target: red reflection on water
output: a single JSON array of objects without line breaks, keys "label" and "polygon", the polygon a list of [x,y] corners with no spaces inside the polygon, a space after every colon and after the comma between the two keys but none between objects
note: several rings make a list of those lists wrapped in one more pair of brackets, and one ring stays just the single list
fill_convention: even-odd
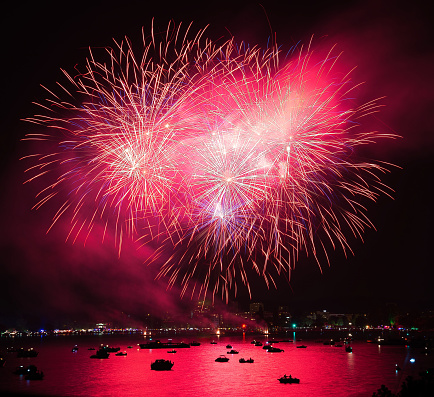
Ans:
[{"label": "red reflection on water", "polygon": [[[177,353],[168,353],[166,349],[137,349],[137,345],[143,339],[122,337],[104,339],[103,343],[119,347],[128,354],[122,357],[111,353],[109,359],[90,359],[89,347],[98,347],[102,342],[101,338],[80,339],[76,338],[44,339],[33,345],[40,353],[35,359],[19,359],[9,352],[5,367],[0,370],[0,391],[59,396],[71,395],[76,396],[141,396],[145,395],[174,396],[249,395],[334,396],[369,396],[383,384],[396,393],[407,375],[416,376],[424,364],[424,358],[413,351],[412,356],[416,356],[416,363],[410,364],[408,347],[390,346],[380,348],[376,345],[359,342],[353,343],[353,353],[347,353],[344,348],[306,341],[300,342],[281,342],[274,345],[285,351],[280,353],[269,353],[261,347],[250,344],[251,340],[245,336],[236,338],[220,337],[217,344],[210,344],[212,337],[200,339],[201,345],[177,350]],[[35,364],[45,375],[44,381],[27,381],[11,373],[17,365]],[[150,364],[160,358],[173,361],[174,365],[172,371],[151,371]],[[300,378],[300,384],[281,384],[277,379],[285,374]],[[227,363],[214,362],[219,355],[225,355],[230,359]],[[234,350],[238,350],[239,354],[228,355],[226,344],[231,344]],[[254,363],[239,363],[240,358],[254,358]],[[80,347],[76,353],[71,353],[71,347],[76,344]],[[403,370],[396,373],[394,365],[398,363]],[[296,348],[303,343],[307,348]],[[127,345],[135,346],[128,350]],[[264,343],[266,338],[259,338]]]}]

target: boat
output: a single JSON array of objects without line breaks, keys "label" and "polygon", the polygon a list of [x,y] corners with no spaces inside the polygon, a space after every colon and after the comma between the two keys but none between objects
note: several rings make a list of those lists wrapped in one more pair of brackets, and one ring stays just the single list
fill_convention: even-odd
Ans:
[{"label": "boat", "polygon": [[266,350],[269,352],[275,353],[280,352],[284,352],[284,350],[279,348],[271,347],[270,347]]},{"label": "boat", "polygon": [[167,351],[167,353],[176,353],[177,351],[173,349],[174,350]]},{"label": "boat", "polygon": [[255,343],[255,346],[261,346],[264,344],[262,342],[258,341]]},{"label": "boat", "polygon": [[156,342],[151,342],[142,344],[138,344],[141,349],[161,349],[186,348],[190,348],[190,344],[182,342],[178,343],[168,342],[162,342],[159,340],[154,341]]},{"label": "boat", "polygon": [[19,358],[36,357],[38,354],[38,352],[34,350],[32,349],[34,348],[30,348],[26,350],[24,348],[20,348],[22,349],[17,350],[17,357]]},{"label": "boat", "polygon": [[127,356],[127,353],[125,352],[119,352],[114,355],[116,356]]},{"label": "boat", "polygon": [[95,359],[108,359],[110,355],[106,350],[102,349],[101,349],[97,351],[96,354],[91,355],[90,358]]},{"label": "boat", "polygon": [[217,344],[217,342],[213,341],[211,341],[210,344]]},{"label": "boat", "polygon": [[217,362],[228,362],[229,360],[230,359],[225,356],[222,355],[220,356],[216,359],[214,360]]},{"label": "boat", "polygon": [[200,346],[201,343],[194,341],[190,343],[190,346]]},{"label": "boat", "polygon": [[89,348],[87,349],[89,350],[95,350],[95,348],[91,348],[93,347]]},{"label": "boat", "polygon": [[105,346],[101,345],[99,350],[101,350],[105,351],[109,353],[114,352],[114,353],[120,351],[120,347],[111,347],[107,345]]},{"label": "boat", "polygon": [[78,346],[76,345],[72,348],[72,352],[77,352],[78,350]]},{"label": "boat", "polygon": [[268,350],[268,349],[272,348],[272,345],[267,344],[266,343],[263,347],[264,350]]},{"label": "boat", "polygon": [[43,371],[39,372],[39,371],[35,365],[29,365],[26,367],[22,366],[17,367],[15,371],[13,373],[17,375],[24,375],[26,380],[42,380],[44,376]]},{"label": "boat", "polygon": [[250,358],[246,360],[243,358],[239,359],[239,362],[242,363],[254,363],[254,360],[251,358]]},{"label": "boat", "polygon": [[287,383],[291,384],[293,383],[298,384],[300,383],[300,379],[296,378],[294,378],[290,375],[288,376],[284,375],[284,376],[278,379],[280,383]]},{"label": "boat", "polygon": [[0,357],[0,367],[3,367],[5,364],[6,360],[2,357]]},{"label": "boat", "polygon": [[170,362],[172,361],[161,359],[157,359],[155,362],[151,363],[151,370],[162,371],[169,371],[173,367],[174,363]]},{"label": "boat", "polygon": [[22,365],[16,368],[16,369],[13,373],[17,375],[26,375],[30,373],[35,372],[37,371],[37,367],[34,365],[29,365],[26,367]]},{"label": "boat", "polygon": [[35,372],[31,372],[26,375],[25,378],[27,380],[43,380],[44,376],[44,373],[41,371],[40,373],[37,369]]},{"label": "boat", "polygon": [[131,349],[133,347],[131,346],[127,346],[128,349]]},{"label": "boat", "polygon": [[255,340],[253,340],[252,339],[251,344],[255,344],[258,342]]},{"label": "boat", "polygon": [[351,353],[352,353],[352,347],[351,346],[347,346],[346,348],[345,346],[345,351]]},{"label": "boat", "polygon": [[17,351],[20,350],[14,347],[7,347],[6,350],[7,353],[15,352],[19,352]]},{"label": "boat", "polygon": [[343,345],[341,344],[336,344],[335,347],[343,347]]},{"label": "boat", "polygon": [[390,338],[384,339],[378,338],[375,342],[379,345],[398,346],[402,346],[407,344],[408,343],[407,340],[402,337],[401,339],[394,338]]},{"label": "boat", "polygon": [[295,347],[299,348],[307,348],[307,346],[305,345],[300,345]]},{"label": "boat", "polygon": [[229,344],[227,345],[226,346],[227,349],[232,349],[232,345]]},{"label": "boat", "polygon": [[226,353],[228,354],[239,354],[239,352],[233,349],[231,349],[231,350]]}]

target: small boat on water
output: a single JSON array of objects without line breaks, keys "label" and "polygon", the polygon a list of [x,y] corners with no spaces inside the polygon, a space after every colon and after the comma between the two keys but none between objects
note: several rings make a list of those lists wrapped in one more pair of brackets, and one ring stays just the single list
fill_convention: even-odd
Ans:
[{"label": "small boat on water", "polygon": [[271,347],[270,346],[267,350],[268,352],[275,353],[280,352],[284,352],[284,350],[279,348]]},{"label": "small boat on water", "polygon": [[352,347],[351,346],[347,346],[346,348],[345,346],[345,351],[351,353],[352,353]]},{"label": "small boat on water", "polygon": [[113,352],[115,353],[119,351],[120,351],[120,347],[111,347],[107,345],[101,345],[99,350],[101,350],[105,351],[109,353]]},{"label": "small boat on water", "polygon": [[233,349],[229,351],[228,350],[227,354],[239,354],[239,352]]},{"label": "small boat on water", "polygon": [[127,356],[127,353],[125,352],[119,352],[114,355],[116,356]]},{"label": "small boat on water", "polygon": [[89,350],[95,350],[95,348],[91,348],[93,347],[89,348],[87,349]]},{"label": "small boat on water", "polygon": [[177,351],[173,349],[174,350],[167,351],[167,353],[176,353]]},{"label": "small boat on water", "polygon": [[200,346],[201,343],[199,342],[194,341],[190,343],[190,346]]},{"label": "small boat on water", "polygon": [[162,371],[169,371],[173,367],[174,363],[170,362],[172,361],[161,359],[157,359],[155,362],[151,363],[151,370]]},{"label": "small boat on water", "polygon": [[13,373],[16,375],[26,375],[37,371],[37,367],[34,365],[29,365],[25,367],[25,366],[22,365],[16,368],[16,369]]},{"label": "small boat on water", "polygon": [[228,362],[229,360],[230,359],[225,356],[222,355],[220,356],[216,359],[214,360],[217,362]]},{"label": "small boat on water", "polygon": [[127,348],[131,349],[133,347],[131,346],[127,346]]},{"label": "small boat on water", "polygon": [[284,376],[278,379],[280,383],[287,383],[291,384],[293,383],[298,384],[300,383],[300,379],[296,378],[293,378],[290,374],[289,376],[285,375]]},{"label": "small boat on water", "polygon": [[31,365],[25,366],[27,367],[20,365],[22,366],[17,367],[15,371],[13,373],[20,376],[24,375],[26,380],[42,380],[44,376],[44,373],[39,371],[35,365]]},{"label": "small boat on water", "polygon": [[102,349],[101,349],[97,351],[96,354],[91,355],[90,358],[95,359],[108,359],[110,355],[106,350]]},{"label": "small boat on water", "polygon": [[295,347],[299,348],[307,348],[307,346],[305,345],[302,345],[298,346]]},{"label": "small boat on water", "polygon": [[239,362],[242,363],[254,363],[254,360],[251,358],[250,358],[246,360],[243,358],[239,359]]},{"label": "small boat on water", "polygon": [[18,349],[14,347],[7,347],[6,350],[7,353],[16,352],[19,350],[20,349]]},{"label": "small boat on water", "polygon": [[213,341],[211,341],[210,344],[217,344],[217,342]]},{"label": "small boat on water", "polygon": [[226,346],[227,349],[232,349],[232,345],[229,344],[227,345]]},{"label": "small boat on water", "polygon": [[17,357],[20,358],[36,357],[38,354],[39,353],[32,348],[26,349],[22,348],[18,350],[17,351]]},{"label": "small boat on water", "polygon": [[188,343],[181,342],[177,343],[175,343],[171,341],[166,342],[162,342],[159,340],[155,340],[157,341],[142,344],[138,344],[141,350],[142,349],[159,349],[166,348],[164,349],[171,348],[190,348],[190,344]]},{"label": "small boat on water", "polygon": [[77,352],[78,350],[78,346],[76,345],[72,348],[72,352]]},{"label": "small boat on water", "polygon": [[262,342],[258,341],[256,343],[255,341],[255,346],[261,346],[264,344]]}]

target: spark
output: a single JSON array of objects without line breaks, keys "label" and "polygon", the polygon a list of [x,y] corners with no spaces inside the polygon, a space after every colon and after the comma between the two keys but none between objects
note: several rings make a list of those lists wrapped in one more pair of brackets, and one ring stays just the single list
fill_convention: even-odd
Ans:
[{"label": "spark", "polygon": [[98,61],[91,50],[84,72],[72,76],[64,71],[71,88],[58,84],[69,101],[47,89],[50,97],[41,107],[46,113],[27,120],[43,126],[45,133],[29,134],[27,140],[57,143],[57,149],[28,157],[37,164],[29,168],[29,181],[44,180],[49,173],[58,173],[56,179],[41,190],[35,208],[50,203],[60,190],[66,190],[66,199],[55,214],[51,227],[69,214],[71,221],[70,237],[91,232],[96,222],[114,223],[119,250],[125,235],[141,240],[143,244],[158,242],[159,247],[149,260],[161,264],[159,277],[167,277],[169,285],[182,284],[182,294],[220,294],[225,297],[241,283],[250,291],[249,281],[251,269],[264,279],[267,285],[275,285],[275,277],[285,273],[289,278],[301,251],[320,259],[320,251],[327,257],[327,247],[340,247],[345,254],[351,250],[347,234],[361,239],[365,229],[373,227],[363,203],[389,191],[379,177],[388,170],[380,163],[358,159],[357,148],[391,136],[364,130],[358,120],[378,110],[377,100],[358,107],[347,99],[356,87],[347,74],[334,73],[338,59],[331,51],[319,61],[310,47],[300,49],[296,59],[283,59],[277,46],[265,49],[245,45],[237,46],[233,38],[217,45],[206,38],[204,29],[191,38],[191,25],[182,33],[181,26],[169,25],[166,35],[160,42],[152,30],[151,40],[144,38],[143,53],[137,58],[128,39],[105,51],[106,61]]}]

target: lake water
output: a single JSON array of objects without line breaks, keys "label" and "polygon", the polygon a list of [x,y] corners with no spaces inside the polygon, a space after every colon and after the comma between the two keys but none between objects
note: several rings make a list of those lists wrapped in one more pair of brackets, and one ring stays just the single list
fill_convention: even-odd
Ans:
[{"label": "lake water", "polygon": [[[383,383],[395,394],[408,374],[417,377],[420,371],[433,366],[433,357],[423,354],[422,350],[401,346],[381,346],[364,342],[352,342],[353,353],[347,353],[344,347],[327,346],[313,341],[302,341],[280,342],[274,346],[285,350],[281,353],[271,353],[250,343],[254,337],[214,337],[191,338],[173,337],[174,342],[197,340],[201,345],[177,350],[173,355],[165,349],[139,349],[137,344],[147,342],[139,335],[80,337],[62,336],[58,337],[28,338],[1,341],[3,355],[7,362],[0,370],[0,395],[78,396],[228,396],[325,396],[370,397]],[[16,366],[33,364],[44,372],[45,378],[41,381],[26,381],[24,377],[13,374]],[[90,347],[98,348],[101,344],[119,347],[128,354],[122,357],[111,353],[109,359],[90,359]],[[36,358],[17,358],[15,353],[4,353],[6,346],[31,347],[40,352]],[[150,364],[160,358],[170,360],[175,363],[171,371],[151,371]],[[299,378],[301,384],[281,384],[277,379],[284,374]],[[214,362],[219,355],[226,355],[230,360],[225,363]],[[239,358],[254,358],[254,363],[239,364]],[[240,353],[235,355],[227,354],[227,343]],[[264,343],[267,339],[263,336],[254,338]],[[71,350],[76,343],[79,348],[75,354]],[[395,363],[402,367],[401,371],[395,372]],[[308,348],[295,348],[303,343]],[[214,339],[218,344],[209,344]],[[415,359],[414,363],[410,362],[411,357]]]}]

